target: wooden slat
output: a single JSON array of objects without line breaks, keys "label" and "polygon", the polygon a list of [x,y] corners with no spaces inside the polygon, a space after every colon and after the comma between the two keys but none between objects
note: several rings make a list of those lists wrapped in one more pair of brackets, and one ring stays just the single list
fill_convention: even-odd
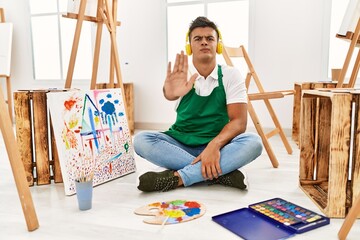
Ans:
[{"label": "wooden slat", "polygon": [[317,135],[318,145],[317,143],[316,172],[317,174],[316,179],[319,180],[328,179],[329,162],[330,148],[330,133],[329,129],[331,129],[331,110],[332,104],[329,98],[320,98],[318,107],[319,113],[318,117],[318,121]]},{"label": "wooden slat", "polygon": [[126,83],[128,84],[123,84],[124,88],[125,97],[127,106],[128,123],[130,132],[133,136],[135,127],[134,116],[134,87],[133,83]]},{"label": "wooden slat", "polygon": [[265,134],[268,139],[280,133],[280,130],[278,129],[273,129],[273,130]]},{"label": "wooden slat", "polygon": [[[321,185],[317,185],[311,184],[313,185],[301,185],[300,187],[304,192],[318,207],[322,212],[326,215],[325,209],[327,205],[327,192],[323,190],[320,186]],[[328,183],[326,182],[324,183],[322,183],[322,185],[326,185]]]},{"label": "wooden slat", "polygon": [[305,84],[303,85],[304,84],[295,83],[294,85],[295,95],[294,93],[293,108],[293,114],[292,133],[292,140],[294,140],[296,144],[298,144],[299,146],[300,122],[301,102],[301,100],[302,95],[301,91],[304,86],[305,89],[306,85]]},{"label": "wooden slat", "polygon": [[28,91],[18,91],[14,93],[14,106],[15,114],[17,143],[19,147],[20,156],[23,163],[25,169],[26,177],[29,186],[33,186],[34,182],[33,171],[34,171],[33,164],[34,163],[32,145],[32,135],[30,115],[30,97]]},{"label": "wooden slat", "polygon": [[346,194],[347,184],[350,140],[351,110],[351,104],[352,96],[349,94],[337,94],[332,97],[331,130],[329,169],[328,198],[328,205],[325,210],[328,212],[328,217],[345,217],[346,213]]},{"label": "wooden slat", "polygon": [[316,99],[310,98],[302,98],[301,117],[301,122],[300,145],[300,174],[299,172],[300,181],[305,180],[314,180],[314,163],[316,162],[315,147],[315,115]]},{"label": "wooden slat", "polygon": [[55,140],[54,131],[53,126],[51,122],[51,118],[50,117],[51,139],[51,147],[52,165],[53,178],[55,183],[62,183],[63,181],[61,170],[60,162],[58,154],[57,147]]},{"label": "wooden slat", "polygon": [[280,92],[273,92],[269,93],[248,93],[248,96],[249,100],[253,101],[254,100],[261,100],[268,99],[283,98],[284,96],[285,95]]},{"label": "wooden slat", "polygon": [[357,95],[354,95],[353,99],[355,103],[354,126],[355,131],[354,136],[354,144],[352,161],[351,176],[352,182],[351,180],[352,199],[352,203],[354,203],[358,197],[359,199],[360,197],[360,133],[360,120],[359,116],[360,112],[360,95],[356,94]]},{"label": "wooden slat", "polygon": [[[101,18],[99,18],[91,16],[86,16],[85,14],[84,19],[86,21],[88,21],[98,23],[104,23],[103,19]],[[72,13],[65,13],[67,14],[63,14],[62,17],[67,18],[74,19],[78,19],[78,14]],[[116,24],[116,26],[121,26],[121,22],[119,21],[117,21]]]},{"label": "wooden slat", "polygon": [[34,138],[36,163],[37,183],[38,185],[49,184],[50,182],[50,173],[49,150],[47,116],[46,91],[33,91],[33,108],[34,130]]}]

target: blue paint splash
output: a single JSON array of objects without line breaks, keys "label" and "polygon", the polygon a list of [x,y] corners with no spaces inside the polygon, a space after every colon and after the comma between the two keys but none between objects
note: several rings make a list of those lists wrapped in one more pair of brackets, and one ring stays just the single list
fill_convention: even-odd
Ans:
[{"label": "blue paint splash", "polygon": [[96,132],[94,119],[93,115],[92,110],[91,108],[88,108],[88,114],[89,118],[92,131],[92,132],[94,139],[95,145],[97,149],[98,151],[99,149],[99,144],[97,138]]}]

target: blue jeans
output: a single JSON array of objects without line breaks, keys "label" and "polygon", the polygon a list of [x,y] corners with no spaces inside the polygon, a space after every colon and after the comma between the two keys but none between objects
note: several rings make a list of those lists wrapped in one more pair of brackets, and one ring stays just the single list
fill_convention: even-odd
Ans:
[{"label": "blue jeans", "polygon": [[[161,132],[141,132],[135,135],[133,144],[135,152],[141,157],[149,161],[154,164],[168,169],[177,171],[181,178],[185,187],[195,183],[205,181],[201,173],[201,161],[191,165],[191,162],[205,149],[206,145],[191,147],[183,144],[171,137]],[[256,134],[249,132],[238,135],[220,150],[220,165],[223,175],[242,167],[256,159],[261,153],[263,148],[261,138]]]}]

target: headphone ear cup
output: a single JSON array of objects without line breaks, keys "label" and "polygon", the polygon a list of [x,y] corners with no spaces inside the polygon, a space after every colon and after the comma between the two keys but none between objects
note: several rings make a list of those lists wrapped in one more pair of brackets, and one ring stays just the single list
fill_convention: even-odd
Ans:
[{"label": "headphone ear cup", "polygon": [[189,56],[192,55],[192,52],[190,44],[186,44],[185,47],[186,54]]},{"label": "headphone ear cup", "polygon": [[223,50],[223,46],[222,42],[218,42],[216,51],[218,54],[222,54]]}]

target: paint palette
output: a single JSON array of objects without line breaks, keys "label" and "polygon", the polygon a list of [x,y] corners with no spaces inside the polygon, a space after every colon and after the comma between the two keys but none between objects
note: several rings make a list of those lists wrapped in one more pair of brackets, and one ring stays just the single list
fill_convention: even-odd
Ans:
[{"label": "paint palette", "polygon": [[274,198],[265,201],[249,205],[249,207],[239,209],[218,215],[212,217],[212,220],[234,233],[247,240],[259,240],[257,239],[268,240],[285,239],[297,234],[309,231],[322,226],[326,225],[330,223],[330,219],[300,206],[280,198]]},{"label": "paint palette", "polygon": [[287,201],[280,198],[275,198],[266,201],[250,205],[249,204],[249,208],[265,216],[270,219],[282,224],[287,227],[293,229],[296,233],[300,233],[305,232],[318,227],[329,224],[329,218],[326,217],[304,208],[293,203]]},{"label": "paint palette", "polygon": [[174,201],[156,202],[140,207],[133,212],[138,215],[153,216],[152,218],[144,219],[145,223],[162,225],[173,224],[189,221],[200,217],[205,214],[206,209],[204,205],[200,203],[195,201],[181,200],[172,200]]}]

